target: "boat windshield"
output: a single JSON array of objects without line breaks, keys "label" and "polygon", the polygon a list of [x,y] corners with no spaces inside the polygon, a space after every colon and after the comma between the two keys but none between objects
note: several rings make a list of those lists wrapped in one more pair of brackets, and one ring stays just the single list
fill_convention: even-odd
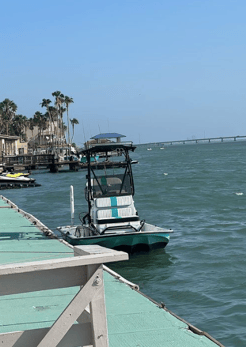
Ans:
[{"label": "boat windshield", "polygon": [[112,175],[98,176],[93,178],[92,180],[92,184],[93,198],[106,197],[112,196],[127,195],[131,195],[133,194],[132,189],[131,182],[129,174],[119,174],[117,175]]}]

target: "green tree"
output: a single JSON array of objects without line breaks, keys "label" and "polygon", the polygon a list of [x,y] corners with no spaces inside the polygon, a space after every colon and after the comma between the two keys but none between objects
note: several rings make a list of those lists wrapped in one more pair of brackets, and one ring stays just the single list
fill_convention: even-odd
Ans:
[{"label": "green tree", "polygon": [[42,126],[41,128],[42,118],[42,113],[40,111],[36,111],[33,117],[33,122],[35,127],[36,125],[38,128],[38,135],[39,143],[40,145],[41,137],[41,130]]},{"label": "green tree", "polygon": [[1,122],[2,128],[2,133],[7,133],[5,134],[9,135],[9,128],[12,121],[15,115],[15,113],[17,110],[17,106],[14,102],[7,98],[1,102],[0,105]]},{"label": "green tree", "polygon": [[32,138],[33,136],[33,129],[34,131],[35,122],[33,118],[29,118],[28,121],[28,125],[27,123],[28,128],[32,131]]},{"label": "green tree", "polygon": [[58,124],[58,117],[59,117],[57,108],[53,106],[49,106],[49,113],[51,120],[53,124],[53,132],[52,137],[56,136],[55,137],[54,139],[53,137],[53,143],[56,144],[57,144],[58,132],[58,127],[55,125]]},{"label": "green tree", "polygon": [[55,97],[55,106],[57,109],[58,116],[57,123],[57,127],[60,131],[59,130],[59,135],[57,131],[57,135],[61,141],[63,136],[64,138],[63,120],[63,114],[65,111],[65,109],[61,106],[63,105],[65,101],[65,97],[64,96],[60,91],[57,91],[52,93],[52,96]]},{"label": "green tree", "polygon": [[67,127],[68,139],[67,137],[68,144],[71,142],[70,137],[70,132],[69,125],[70,127],[69,114],[69,105],[72,103],[74,103],[73,98],[66,96],[65,95],[64,102],[66,106],[67,114]]},{"label": "green tree", "polygon": [[50,113],[50,107],[49,105],[51,104],[51,100],[49,99],[42,99],[42,102],[40,103],[41,107],[45,107],[46,109],[49,121],[50,121],[49,132],[50,134],[50,128],[51,126],[51,131],[53,131],[52,128],[52,122],[53,124],[52,119]]},{"label": "green tree", "polygon": [[73,140],[74,134],[74,128],[75,124],[79,124],[79,121],[75,118],[74,118],[70,120],[71,124],[72,124],[73,134],[71,141]]},{"label": "green tree", "polygon": [[44,114],[43,115],[40,111],[36,111],[33,118],[33,124],[38,127],[38,130],[39,144],[41,144],[41,138],[45,129],[47,129],[47,122],[49,118],[49,117],[48,113]]},{"label": "green tree", "polygon": [[11,124],[10,125],[10,129],[9,129],[11,134],[13,135],[20,136],[21,138],[25,137],[25,130],[27,123],[27,117],[22,115],[15,115],[12,120]]}]

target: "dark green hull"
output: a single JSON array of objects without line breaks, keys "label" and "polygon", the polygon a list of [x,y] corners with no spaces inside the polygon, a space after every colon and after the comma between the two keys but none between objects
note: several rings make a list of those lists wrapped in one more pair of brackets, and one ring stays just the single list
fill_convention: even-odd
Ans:
[{"label": "dark green hull", "polygon": [[97,244],[104,247],[112,249],[121,250],[130,253],[158,248],[164,248],[168,243],[170,237],[168,233],[164,232],[138,232],[134,233],[116,234],[96,236],[80,238],[71,237],[68,235],[64,235],[64,239],[72,245],[88,245]]}]

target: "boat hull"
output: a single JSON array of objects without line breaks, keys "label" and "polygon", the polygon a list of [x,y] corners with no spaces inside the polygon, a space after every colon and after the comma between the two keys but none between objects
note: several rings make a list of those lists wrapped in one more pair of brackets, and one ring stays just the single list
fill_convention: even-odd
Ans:
[{"label": "boat hull", "polygon": [[77,237],[71,236],[65,233],[63,235],[64,239],[72,245],[88,245],[97,244],[104,247],[118,250],[125,251],[129,253],[133,253],[141,251],[146,251],[158,248],[165,248],[169,241],[170,235],[166,232],[135,232],[133,233],[127,233],[117,234],[103,235],[87,237]]},{"label": "boat hull", "polygon": [[18,183],[18,184],[23,183],[34,183],[35,181],[35,179],[23,176],[15,177],[11,177],[0,175],[0,183],[7,183],[11,184]]}]

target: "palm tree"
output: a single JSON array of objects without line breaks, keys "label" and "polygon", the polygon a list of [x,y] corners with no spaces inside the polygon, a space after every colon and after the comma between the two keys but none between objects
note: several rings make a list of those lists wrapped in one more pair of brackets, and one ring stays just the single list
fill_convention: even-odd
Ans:
[{"label": "palm tree", "polygon": [[13,135],[16,135],[22,137],[24,134],[25,136],[25,129],[27,121],[27,117],[22,115],[15,115],[12,120],[11,124],[11,128],[10,130]]},{"label": "palm tree", "polygon": [[9,126],[11,123],[16,111],[17,111],[17,106],[14,102],[7,98],[1,102],[0,105],[0,109],[1,119],[2,125],[6,124],[6,127],[4,127],[3,132],[6,131],[7,136],[9,132]]},{"label": "palm tree", "polygon": [[[47,129],[48,125],[48,123],[49,117],[47,113],[43,114],[41,114],[40,124],[41,132],[42,136],[44,134],[44,130]],[[46,144],[46,141],[45,142]]]},{"label": "palm tree", "polygon": [[39,140],[39,144],[41,144],[41,137],[42,127],[44,116],[40,111],[36,111],[33,117],[33,121],[36,126],[38,127],[38,134]]},{"label": "palm tree", "polygon": [[33,132],[35,124],[35,122],[33,118],[29,118],[28,121],[28,127],[32,132],[32,138],[33,136]]},{"label": "palm tree", "polygon": [[70,120],[71,124],[72,124],[73,134],[71,141],[73,140],[74,134],[74,126],[75,124],[79,124],[79,121],[75,118],[74,118]]},{"label": "palm tree", "polygon": [[[58,122],[59,116],[57,108],[53,106],[49,106],[49,115],[53,125],[53,129],[55,130],[53,130],[55,137],[55,141],[54,141],[57,145],[58,126]],[[53,134],[52,135],[53,137]]]},{"label": "palm tree", "polygon": [[23,120],[24,134],[24,139],[26,142],[27,138],[26,132],[29,125],[29,119],[25,116],[23,116]]},{"label": "palm tree", "polygon": [[[41,107],[46,107],[47,112],[49,120],[50,120],[51,125],[52,125],[52,121],[51,116],[49,110],[50,106],[49,106],[51,102],[51,100],[49,99],[42,99],[42,102],[40,103]],[[50,132],[50,126],[49,128],[49,134]],[[52,131],[52,126],[51,129]]]},{"label": "palm tree", "polygon": [[[62,142],[64,142],[65,138],[65,131],[66,131],[64,127],[63,116],[63,114],[66,110],[67,109],[61,106],[60,109],[60,119],[61,117],[60,122],[61,134],[61,138],[63,138]],[[67,130],[67,127],[66,128]]]},{"label": "palm tree", "polygon": [[73,101],[74,103],[73,98],[66,96],[65,97],[64,102],[66,106],[67,114],[67,126],[68,138],[67,140],[69,145],[70,141],[70,134],[69,123],[70,125],[69,118],[69,104],[73,103]]},{"label": "palm tree", "polygon": [[65,123],[63,121],[63,127],[65,133],[67,131],[67,127]]},{"label": "palm tree", "polygon": [[60,91],[55,91],[57,92],[53,92],[52,95],[53,96],[55,97],[55,105],[57,109],[58,113],[58,123],[57,125],[60,130],[59,138],[61,141],[62,136],[64,136],[63,123],[63,114],[65,111],[65,109],[61,106],[63,105],[65,101],[65,97],[64,96]]}]

